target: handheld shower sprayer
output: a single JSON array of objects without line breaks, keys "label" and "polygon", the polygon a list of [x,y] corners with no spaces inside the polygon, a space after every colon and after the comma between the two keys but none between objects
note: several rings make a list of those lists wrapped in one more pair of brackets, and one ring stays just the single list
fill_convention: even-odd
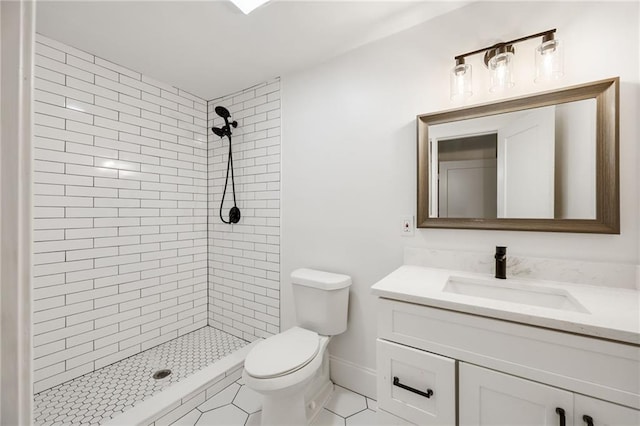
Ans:
[{"label": "handheld shower sprayer", "polygon": [[232,134],[231,127],[236,128],[238,124],[236,120],[229,123],[230,113],[224,106],[218,106],[214,109],[216,113],[225,120],[225,124],[222,128],[214,127],[213,126],[212,130],[217,136],[222,137],[226,136],[230,138]]},{"label": "handheld shower sprayer", "polygon": [[[212,132],[222,139],[225,135],[229,141],[229,149],[227,166],[227,170],[222,198],[219,211],[220,220],[227,224],[233,224],[238,223],[241,217],[240,209],[238,207],[237,208],[233,166],[232,146],[232,132],[231,128],[237,128],[237,121],[229,122],[230,113],[224,106],[217,106],[214,111],[225,120],[225,125],[221,127],[213,127]],[[222,210],[226,193],[229,177],[229,172],[231,172],[232,189],[234,205],[229,212],[229,221],[225,220],[222,214]]]}]

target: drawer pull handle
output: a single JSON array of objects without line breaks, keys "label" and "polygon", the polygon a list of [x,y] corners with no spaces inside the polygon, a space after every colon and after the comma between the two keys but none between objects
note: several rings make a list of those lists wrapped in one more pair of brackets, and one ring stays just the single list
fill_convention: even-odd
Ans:
[{"label": "drawer pull handle", "polygon": [[555,411],[559,416],[559,426],[566,426],[565,410],[559,407],[557,407]]},{"label": "drawer pull handle", "polygon": [[587,425],[588,426],[594,426],[593,418],[591,416],[587,415],[583,415],[583,420]]},{"label": "drawer pull handle", "polygon": [[394,375],[393,380],[393,385],[417,394],[423,396],[427,398],[430,398],[434,393],[432,389],[427,389],[427,391],[425,392],[419,390],[406,385],[400,383],[400,379]]}]

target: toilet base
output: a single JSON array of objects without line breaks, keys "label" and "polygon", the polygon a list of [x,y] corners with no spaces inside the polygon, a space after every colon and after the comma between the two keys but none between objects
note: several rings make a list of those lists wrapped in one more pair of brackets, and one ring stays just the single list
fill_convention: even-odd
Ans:
[{"label": "toilet base", "polygon": [[307,425],[308,421],[306,415],[305,408],[304,393],[299,391],[283,394],[279,393],[267,394],[263,395],[263,401],[261,417],[261,426],[294,426]]},{"label": "toilet base", "polygon": [[305,392],[301,389],[296,388],[293,392],[283,395],[279,393],[267,394],[263,394],[261,421],[260,426],[267,426],[294,425],[296,426],[307,425],[313,422],[333,393],[334,388],[334,384],[328,379],[328,375],[319,374],[312,379],[310,384],[306,385],[307,391]]},{"label": "toilet base", "polygon": [[309,385],[305,393],[306,420],[311,423],[320,412],[332,394],[334,389],[334,383],[330,380],[329,359],[328,352],[325,352],[323,358],[322,364]]}]

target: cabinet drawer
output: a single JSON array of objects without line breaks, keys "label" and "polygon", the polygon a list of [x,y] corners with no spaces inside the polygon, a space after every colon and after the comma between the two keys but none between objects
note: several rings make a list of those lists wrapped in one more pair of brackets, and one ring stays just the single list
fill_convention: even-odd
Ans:
[{"label": "cabinet drawer", "polygon": [[[378,406],[384,410],[417,425],[454,425],[456,420],[456,364],[455,360],[405,346],[378,339],[377,344],[377,363],[378,369],[377,380]],[[406,388],[407,387],[423,392],[420,394]]]}]

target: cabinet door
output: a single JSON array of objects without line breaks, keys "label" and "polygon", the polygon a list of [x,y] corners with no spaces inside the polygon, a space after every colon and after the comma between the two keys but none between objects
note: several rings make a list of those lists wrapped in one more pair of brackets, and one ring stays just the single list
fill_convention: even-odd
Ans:
[{"label": "cabinet door", "polygon": [[378,339],[377,344],[378,381],[377,386],[379,410],[383,410],[417,425],[439,425],[448,426],[455,425],[456,421],[455,392],[456,388],[455,367],[455,360],[405,346]]},{"label": "cabinet door", "polygon": [[586,416],[590,417],[592,426],[636,426],[640,425],[640,411],[618,405],[578,394],[575,394],[575,407],[574,411],[575,417],[575,426],[591,426],[589,420]]},{"label": "cabinet door", "polygon": [[[573,424],[573,393],[562,390],[524,379],[465,363],[459,363],[459,426],[519,426],[523,425],[538,426],[568,426]],[[557,412],[558,407],[563,410],[563,415]]]}]

